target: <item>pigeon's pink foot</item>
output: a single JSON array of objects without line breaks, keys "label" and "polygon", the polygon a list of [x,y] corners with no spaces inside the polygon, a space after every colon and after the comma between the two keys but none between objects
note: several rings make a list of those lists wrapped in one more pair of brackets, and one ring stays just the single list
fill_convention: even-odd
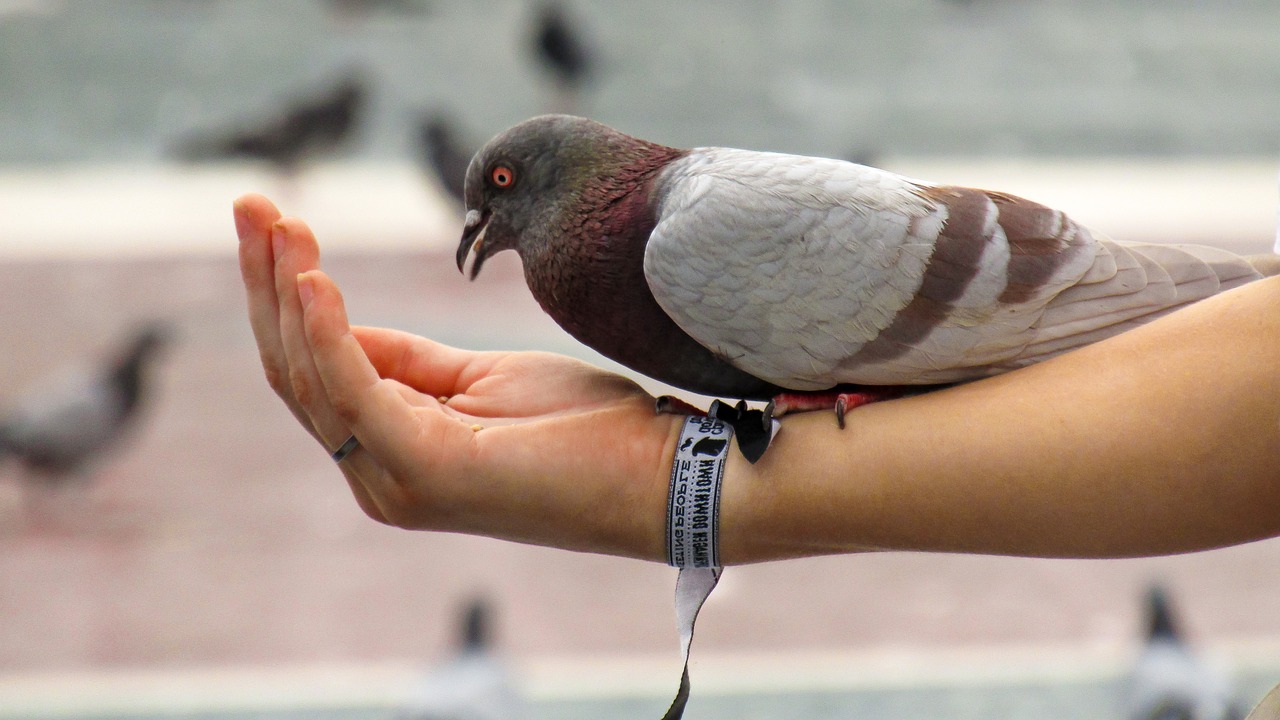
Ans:
[{"label": "pigeon's pink foot", "polygon": [[793,412],[833,409],[839,426],[842,430],[845,425],[844,417],[847,412],[855,408],[872,403],[897,398],[921,388],[902,386],[883,386],[841,385],[829,390],[812,392],[788,392],[780,393],[771,400],[765,412],[767,416],[778,417]]}]

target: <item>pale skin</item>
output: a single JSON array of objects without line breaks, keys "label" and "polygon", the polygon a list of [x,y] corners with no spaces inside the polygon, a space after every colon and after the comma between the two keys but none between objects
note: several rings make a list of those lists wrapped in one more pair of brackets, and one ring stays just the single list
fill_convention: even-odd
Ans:
[{"label": "pale skin", "polygon": [[[1120,557],[1177,553],[1244,543],[1280,533],[1280,280],[1273,277],[1218,296],[1127,333],[1035,366],[938,392],[866,406],[849,413],[844,431],[826,411],[786,416],[775,443],[755,466],[733,451],[727,466],[721,508],[722,560],[727,564],[870,550],[912,550],[1052,557]],[[461,532],[568,549],[663,561],[668,485],[679,417],[654,413],[654,399],[632,381],[565,356],[530,352],[471,352],[391,329],[349,326],[339,288],[319,267],[319,245],[303,221],[281,216],[265,197],[247,194],[234,207],[250,319],[269,383],[298,420],[328,452],[355,433],[361,446],[338,465],[362,511],[379,522],[409,529]]]}]

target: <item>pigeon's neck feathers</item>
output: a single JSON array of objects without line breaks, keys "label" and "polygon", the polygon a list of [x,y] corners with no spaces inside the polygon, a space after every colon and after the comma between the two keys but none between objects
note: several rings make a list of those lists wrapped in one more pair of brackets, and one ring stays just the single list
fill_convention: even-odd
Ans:
[{"label": "pigeon's neck feathers", "polygon": [[548,222],[534,223],[521,245],[527,284],[542,307],[568,333],[607,357],[626,364],[639,372],[671,383],[710,388],[712,392],[740,387],[742,397],[759,397],[765,384],[724,363],[687,335],[658,306],[644,276],[644,252],[656,222],[661,170],[687,152],[627,138],[632,142],[622,149],[622,162],[611,161],[603,171],[598,164],[560,203]]},{"label": "pigeon's neck feathers", "polygon": [[479,652],[486,651],[491,644],[491,637],[492,633],[490,612],[488,604],[482,599],[477,598],[466,607],[461,628],[460,641],[460,649],[464,652]]},{"label": "pigeon's neck feathers", "polygon": [[656,207],[652,191],[656,174],[683,151],[643,142],[620,134],[607,140],[615,147],[622,138],[631,142],[578,163],[565,163],[565,186],[571,189],[554,204],[546,221],[533,224],[522,240],[521,254],[525,262],[527,281],[546,310],[559,320],[587,300],[579,295],[595,295],[612,292],[611,287],[642,281],[640,277],[621,278],[620,274],[638,275],[641,271],[637,258],[642,257],[644,246],[656,222]]},{"label": "pigeon's neck feathers", "polygon": [[1178,642],[1182,639],[1166,592],[1162,588],[1156,587],[1148,590],[1147,607],[1147,635],[1149,640],[1162,640]]},{"label": "pigeon's neck feathers", "polygon": [[567,162],[560,182],[572,189],[563,209],[579,213],[597,212],[607,210],[621,199],[634,195],[637,190],[649,189],[655,176],[671,162],[686,155],[687,151],[641,140],[615,131],[605,133],[590,144],[575,145],[575,152],[581,154]]},{"label": "pigeon's neck feathers", "polygon": [[140,359],[135,359],[116,368],[111,377],[111,385],[118,393],[123,406],[122,410],[126,413],[138,404],[142,391],[142,371]]},{"label": "pigeon's neck feathers", "polygon": [[656,221],[656,204],[653,192],[657,175],[672,161],[685,155],[686,151],[640,140],[614,131],[596,139],[593,143],[575,146],[581,157],[562,158],[562,169],[558,184],[569,189],[551,208],[551,215],[545,223],[537,223],[521,249],[522,256],[558,265],[557,257],[569,261],[588,256],[626,252],[621,245],[637,245],[642,249]]},{"label": "pigeon's neck feathers", "polygon": [[138,338],[117,362],[109,375],[109,385],[116,393],[122,405],[121,410],[122,414],[128,414],[137,406],[143,393],[144,375],[145,367],[157,347],[158,340],[151,333]]}]

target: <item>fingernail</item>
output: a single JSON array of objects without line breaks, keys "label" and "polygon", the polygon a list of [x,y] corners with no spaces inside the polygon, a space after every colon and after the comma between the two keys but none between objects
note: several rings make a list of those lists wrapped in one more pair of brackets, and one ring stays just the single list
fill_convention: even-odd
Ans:
[{"label": "fingernail", "polygon": [[248,221],[247,212],[238,198],[233,204],[233,215],[236,232],[239,240],[243,242],[247,234],[248,228]]},{"label": "fingernail", "polygon": [[282,255],[284,248],[286,231],[284,226],[281,222],[277,222],[272,225],[271,232],[271,237],[273,256],[276,260]]},{"label": "fingernail", "polygon": [[305,312],[312,300],[314,293],[314,288],[313,281],[304,273],[297,275],[296,280],[300,302]]}]

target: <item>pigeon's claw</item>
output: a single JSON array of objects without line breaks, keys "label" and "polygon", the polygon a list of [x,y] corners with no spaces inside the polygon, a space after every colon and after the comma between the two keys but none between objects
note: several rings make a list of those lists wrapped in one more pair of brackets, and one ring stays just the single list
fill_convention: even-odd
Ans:
[{"label": "pigeon's claw", "polygon": [[772,433],[772,429],[775,421],[775,409],[773,401],[771,399],[761,411],[760,422],[760,428],[762,432],[768,433]]},{"label": "pigeon's claw", "polygon": [[655,405],[655,413],[660,414],[690,415],[699,416],[705,416],[707,413],[693,405],[672,395],[663,395],[656,398]]},{"label": "pigeon's claw", "polygon": [[671,414],[715,418],[733,427],[739,449],[747,460],[753,464],[760,459],[772,440],[777,430],[773,421],[771,409],[767,407],[762,411],[750,409],[743,399],[734,405],[715,399],[707,411],[703,411],[685,401],[670,395],[663,395],[655,399],[655,412],[659,414]]}]

